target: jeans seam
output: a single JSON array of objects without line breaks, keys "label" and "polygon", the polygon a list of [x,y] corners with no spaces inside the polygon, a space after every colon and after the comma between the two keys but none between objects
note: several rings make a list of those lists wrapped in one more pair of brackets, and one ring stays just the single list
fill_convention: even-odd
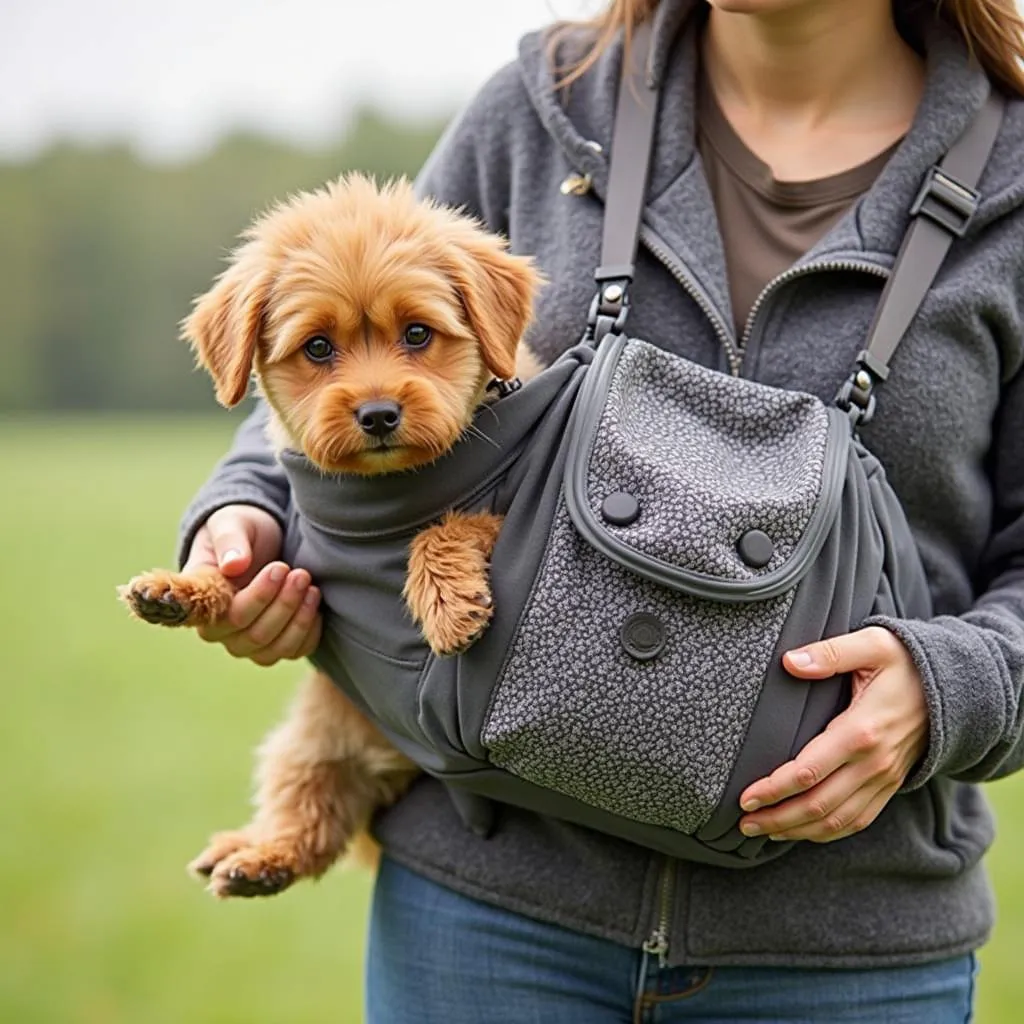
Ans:
[{"label": "jeans seam", "polygon": [[964,1019],[964,1024],[971,1024],[974,1018],[974,1005],[976,984],[978,972],[978,962],[976,954],[970,953],[968,963],[968,982],[966,1015]]}]

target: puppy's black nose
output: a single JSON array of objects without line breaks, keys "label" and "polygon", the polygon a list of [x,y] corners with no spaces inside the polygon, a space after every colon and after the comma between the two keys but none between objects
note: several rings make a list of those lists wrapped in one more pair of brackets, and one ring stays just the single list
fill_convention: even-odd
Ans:
[{"label": "puppy's black nose", "polygon": [[396,402],[388,400],[382,400],[365,403],[356,410],[355,416],[362,430],[368,435],[380,438],[386,437],[396,429],[401,421],[401,408]]}]

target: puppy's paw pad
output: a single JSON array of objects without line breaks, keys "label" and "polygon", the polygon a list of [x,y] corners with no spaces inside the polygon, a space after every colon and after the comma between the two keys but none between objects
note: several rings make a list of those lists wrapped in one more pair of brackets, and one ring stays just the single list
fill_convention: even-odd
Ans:
[{"label": "puppy's paw pad", "polygon": [[118,595],[134,616],[148,623],[167,626],[198,626],[214,622],[227,612],[233,595],[233,587],[219,574],[212,570],[189,575],[156,570],[135,577],[126,584],[118,588]]},{"label": "puppy's paw pad", "polygon": [[188,619],[190,608],[169,590],[142,585],[137,587],[125,588],[122,597],[133,613],[139,618],[149,623],[163,625],[180,625]]},{"label": "puppy's paw pad", "polygon": [[240,868],[234,868],[227,875],[225,880],[215,879],[217,895],[247,898],[273,895],[285,890],[294,880],[295,876],[290,870],[281,868],[276,869],[264,868],[253,878]]},{"label": "puppy's paw pad", "polygon": [[289,887],[298,877],[295,867],[282,857],[280,849],[254,846],[239,851],[218,863],[211,873],[208,889],[219,898],[239,897],[243,898],[262,897],[274,895]]}]

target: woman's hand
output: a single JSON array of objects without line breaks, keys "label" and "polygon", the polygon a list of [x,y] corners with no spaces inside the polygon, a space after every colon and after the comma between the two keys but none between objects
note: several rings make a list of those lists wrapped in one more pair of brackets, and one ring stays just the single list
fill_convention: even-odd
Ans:
[{"label": "woman's hand", "polygon": [[877,817],[925,751],[928,737],[928,715],[922,681],[905,646],[892,632],[880,627],[870,627],[786,653],[783,664],[792,675],[807,679],[825,679],[841,673],[852,672],[852,700],[850,706],[830,723],[824,732],[809,742],[796,758],[745,789],[739,804],[747,812],[739,824],[745,836],[766,835],[778,840],[805,839],[825,844],[865,829]]},{"label": "woman's hand", "polygon": [[234,598],[226,620],[215,626],[199,628],[198,633],[205,641],[222,643],[233,656],[247,658],[262,666],[274,665],[278,660],[304,658],[314,651],[320,640],[321,618],[318,612],[320,593],[304,569],[293,570],[276,559],[281,549],[282,531],[274,517],[261,509],[246,505],[229,505],[215,511],[196,534],[184,571],[203,566],[215,566],[240,587]]}]

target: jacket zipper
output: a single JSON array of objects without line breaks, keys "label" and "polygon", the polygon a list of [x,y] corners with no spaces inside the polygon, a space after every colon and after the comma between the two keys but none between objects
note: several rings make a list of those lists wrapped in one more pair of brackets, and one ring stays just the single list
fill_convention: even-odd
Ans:
[{"label": "jacket zipper", "polygon": [[640,236],[644,243],[666,268],[673,277],[694,300],[704,313],[714,328],[721,344],[725,350],[731,375],[739,376],[742,359],[742,351],[733,336],[732,332],[718,313],[706,292],[687,271],[685,267],[651,230],[642,226]]},{"label": "jacket zipper", "polygon": [[766,302],[782,284],[816,272],[850,271],[867,273],[883,279],[889,278],[889,272],[884,266],[865,260],[845,259],[814,261],[790,268],[767,283],[759,294],[748,315],[739,345],[741,361],[749,351],[758,317]]},{"label": "jacket zipper", "polygon": [[693,279],[684,266],[650,229],[642,227],[640,235],[643,242],[698,305],[711,323],[725,351],[731,376],[740,377],[744,359],[758,319],[767,299],[783,284],[803,276],[818,272],[845,271],[860,271],[884,278],[889,277],[889,271],[881,265],[865,260],[847,259],[821,260],[790,268],[767,283],[759,294],[747,318],[742,336],[738,342],[733,338],[732,333],[716,310],[705,290]]},{"label": "jacket zipper", "polygon": [[642,949],[646,954],[658,956],[659,969],[666,969],[670,934],[670,920],[673,897],[675,870],[674,859],[666,858],[659,877],[658,894],[658,916],[655,929],[643,944]]}]

